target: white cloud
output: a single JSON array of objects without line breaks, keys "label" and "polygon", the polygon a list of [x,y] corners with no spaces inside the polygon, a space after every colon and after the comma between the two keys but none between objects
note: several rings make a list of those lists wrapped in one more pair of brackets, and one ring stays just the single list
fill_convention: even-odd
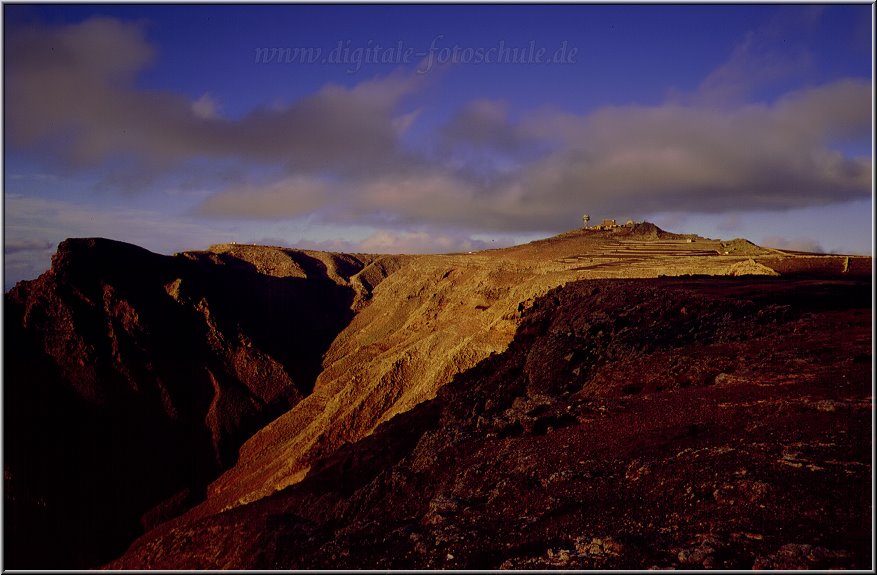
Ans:
[{"label": "white cloud", "polygon": [[803,237],[791,238],[786,238],[778,236],[766,236],[762,241],[762,246],[786,250],[807,252],[816,253],[826,253],[826,250],[822,247],[818,241],[812,238]]},{"label": "white cloud", "polygon": [[208,120],[217,118],[219,109],[219,104],[210,94],[206,93],[192,103],[192,110],[196,117],[204,120]]},{"label": "white cloud", "polygon": [[17,55],[6,63],[6,105],[9,142],[24,149],[53,145],[65,161],[76,166],[97,166],[122,156],[154,171],[165,171],[197,158],[242,159],[253,165],[286,165],[291,172],[360,171],[407,160],[398,143],[398,135],[415,120],[411,111],[397,110],[399,102],[428,80],[421,76],[396,73],[359,83],[351,88],[331,84],[291,105],[262,107],[235,121],[219,117],[217,100],[206,94],[194,102],[181,94],[165,91],[149,91],[136,88],[136,77],[152,59],[154,51],[145,38],[143,26],[109,18],[92,18],[81,23],[62,26],[34,26],[12,29],[7,36],[6,51]]},{"label": "white cloud", "polygon": [[453,235],[448,233],[438,233],[423,231],[409,231],[379,230],[358,244],[358,251],[370,253],[421,253],[419,254],[462,252],[475,251],[499,246],[489,244],[483,240],[476,240],[464,234]]},{"label": "white cloud", "polygon": [[[571,225],[570,211],[623,212],[626,218],[652,212],[779,210],[844,201],[869,195],[871,179],[871,158],[846,156],[831,147],[836,142],[863,137],[870,125],[870,86],[864,81],[847,80],[786,95],[773,105],[749,105],[730,110],[677,105],[606,107],[582,116],[559,113],[535,113],[503,128],[473,132],[477,145],[503,145],[497,138],[546,142],[553,151],[519,163],[515,169],[485,178],[466,170],[445,166],[426,167],[378,166],[373,172],[336,178],[329,184],[288,177],[260,186],[230,188],[205,201],[200,210],[205,214],[272,218],[296,216],[310,211],[322,218],[342,222],[453,225],[471,228],[518,231],[564,229]],[[491,125],[509,120],[498,110],[485,103],[463,113],[469,117],[474,109],[485,113]],[[468,137],[462,128],[454,132],[456,139]]]},{"label": "white cloud", "polygon": [[326,201],[331,201],[334,195],[328,183],[318,178],[299,176],[293,176],[274,181],[262,186],[247,184],[232,187],[206,198],[198,210],[202,215],[222,217],[275,219],[284,219],[306,214],[322,207]]},{"label": "white cloud", "polygon": [[45,240],[25,239],[11,238],[4,242],[4,254],[16,254],[22,252],[42,252],[54,249],[55,245],[51,241]]},{"label": "white cloud", "polygon": [[5,198],[4,224],[4,285],[7,290],[19,280],[35,278],[49,267],[52,255],[58,243],[69,237],[104,237],[132,243],[159,253],[170,253],[190,249],[203,249],[214,243],[228,242],[235,238],[234,230],[204,224],[182,216],[172,216],[154,211],[110,206],[102,207],[84,206],[69,202],[7,194]]}]

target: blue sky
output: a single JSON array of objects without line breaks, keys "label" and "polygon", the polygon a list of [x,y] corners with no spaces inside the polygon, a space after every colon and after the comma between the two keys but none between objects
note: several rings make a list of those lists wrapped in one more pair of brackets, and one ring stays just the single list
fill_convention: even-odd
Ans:
[{"label": "blue sky", "polygon": [[872,222],[872,6],[706,5],[408,5],[68,5],[6,5],[4,9],[4,192],[5,288],[45,271],[58,241],[70,236],[105,236],[168,253],[230,241],[349,251],[436,252],[479,249],[529,240],[577,227],[585,210],[595,218],[648,219],[672,230],[722,238],[741,237],[778,247],[870,254]]}]

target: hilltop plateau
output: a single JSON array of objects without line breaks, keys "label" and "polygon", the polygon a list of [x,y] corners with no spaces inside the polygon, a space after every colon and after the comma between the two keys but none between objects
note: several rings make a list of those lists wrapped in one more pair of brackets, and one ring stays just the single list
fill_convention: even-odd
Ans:
[{"label": "hilltop plateau", "polygon": [[110,568],[553,567],[755,566],[858,567],[869,565],[870,486],[871,258],[792,253],[762,248],[744,240],[725,241],[668,233],[648,223],[614,230],[578,230],[521,246],[466,254],[422,255],[338,254],[232,243],[166,257],[108,239],[71,239],[60,244],[51,269],[35,281],[22,282],[5,295],[5,549],[9,568],[81,568],[109,564]]}]

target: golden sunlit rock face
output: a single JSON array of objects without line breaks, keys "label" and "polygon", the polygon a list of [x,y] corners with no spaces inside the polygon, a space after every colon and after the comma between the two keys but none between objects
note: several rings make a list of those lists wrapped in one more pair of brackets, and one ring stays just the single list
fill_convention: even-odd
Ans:
[{"label": "golden sunlit rock face", "polygon": [[[108,566],[115,568],[674,568],[862,568],[869,565],[871,258],[802,254],[762,248],[744,240],[723,241],[666,232],[648,223],[601,230],[579,230],[513,248],[447,255],[341,254],[230,244],[165,257],[110,240],[70,240],[60,246],[51,270],[35,281],[21,283],[6,296],[6,420],[20,439],[6,452],[7,513],[16,530],[6,547],[12,569]],[[46,554],[36,536],[48,523],[65,542]],[[75,482],[49,470],[31,454],[39,452],[80,479]]]}]

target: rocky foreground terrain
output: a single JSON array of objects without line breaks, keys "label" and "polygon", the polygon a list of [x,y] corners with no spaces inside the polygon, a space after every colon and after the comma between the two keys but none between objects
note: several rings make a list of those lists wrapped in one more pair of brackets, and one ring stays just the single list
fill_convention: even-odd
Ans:
[{"label": "rocky foreground terrain", "polygon": [[613,232],[579,231],[505,250],[435,256],[334,254],[235,244],[165,257],[107,239],[62,242],[49,273],[14,287],[5,300],[4,446],[5,548],[7,568],[387,568],[869,568],[871,564],[871,259],[795,254],[760,248],[744,240],[722,241],[671,234],[646,224]]}]

